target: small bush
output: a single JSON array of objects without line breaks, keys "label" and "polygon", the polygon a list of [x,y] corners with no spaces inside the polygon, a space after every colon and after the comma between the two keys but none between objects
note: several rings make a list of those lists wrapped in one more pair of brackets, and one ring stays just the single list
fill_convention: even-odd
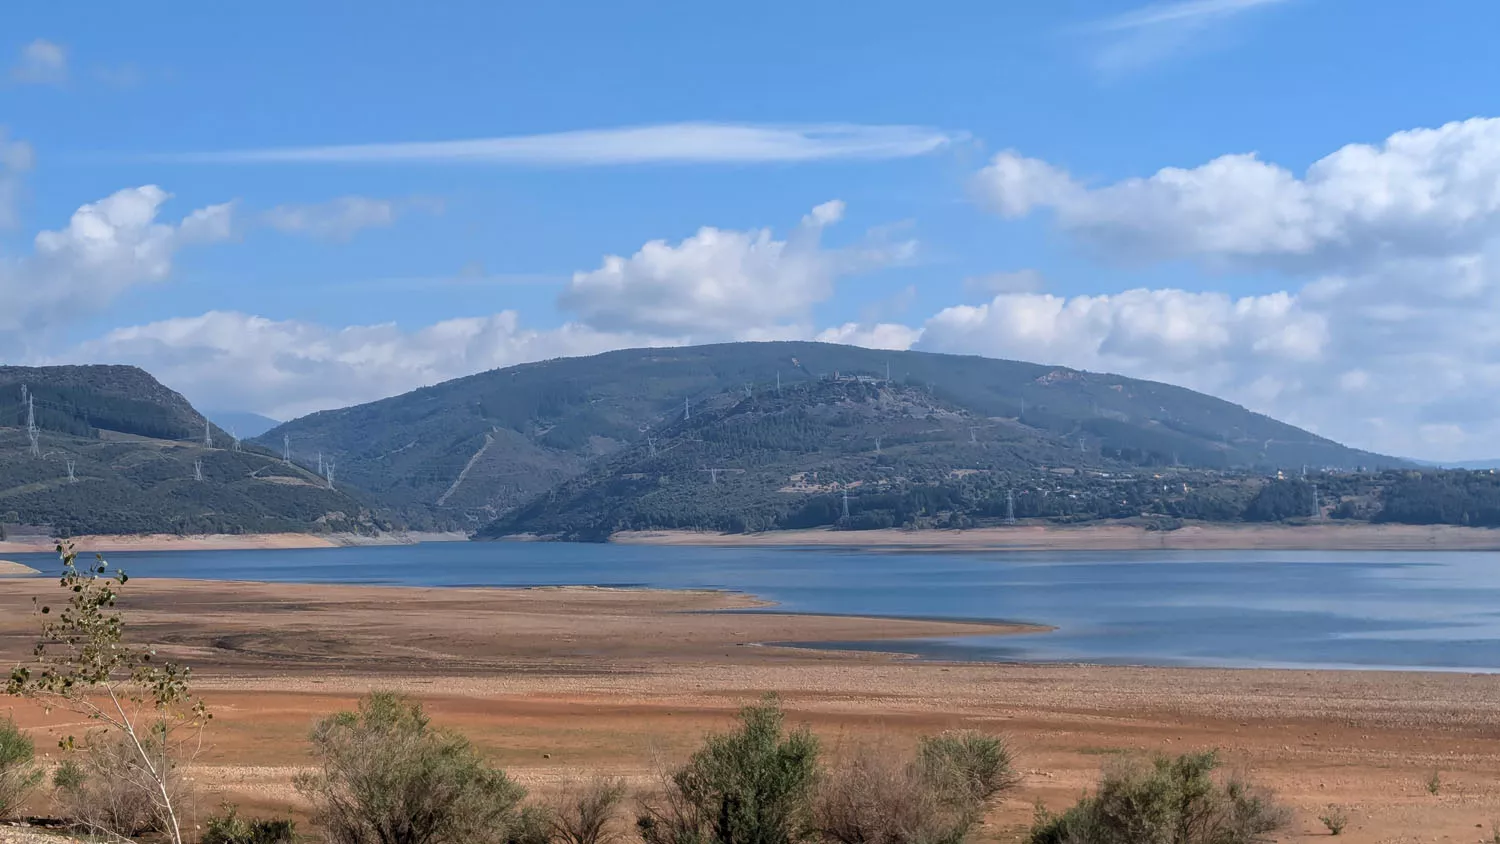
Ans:
[{"label": "small bush", "polygon": [[1337,806],[1329,806],[1319,818],[1331,835],[1336,836],[1341,835],[1348,823],[1347,813]]},{"label": "small bush", "polygon": [[783,713],[775,697],[769,697],[760,704],[742,709],[738,731],[710,736],[685,766],[670,774],[661,800],[643,806],[636,825],[646,844],[791,844],[809,838],[812,822],[812,799],[817,781],[819,748],[816,739],[805,729],[785,733]]},{"label": "small bush", "polygon": [[619,806],[626,794],[624,781],[596,778],[583,785],[568,789],[557,802],[551,816],[551,824],[554,838],[562,844],[611,844],[617,837],[614,825]]},{"label": "small bush", "polygon": [[[127,736],[97,732],[88,737],[83,749],[68,759],[54,774],[54,800],[60,817],[74,826],[93,832],[128,838],[155,832],[170,835],[172,821],[159,789],[163,783],[167,789],[171,804],[179,808],[188,804],[190,792],[160,731],[142,733],[140,750]],[[148,759],[156,772],[145,767]]]},{"label": "small bush", "polygon": [[249,819],[240,817],[236,808],[226,804],[221,815],[210,818],[207,822],[200,844],[294,844],[296,838],[294,822],[288,819]]},{"label": "small bush", "polygon": [[956,733],[922,740],[916,760],[902,760],[889,753],[862,750],[848,763],[827,774],[817,802],[817,827],[824,839],[841,844],[955,844],[964,840],[983,817],[984,811],[994,797],[1019,783],[1011,754],[1001,739],[974,733]]},{"label": "small bush", "polygon": [[1434,771],[1426,781],[1425,786],[1427,791],[1434,796],[1438,795],[1442,789],[1443,785],[1441,774],[1439,771]]},{"label": "small bush", "polygon": [[19,808],[30,793],[43,779],[44,773],[35,763],[34,744],[28,735],[20,730],[10,718],[0,721],[0,819],[8,817]]},{"label": "small bush", "polygon": [[1136,759],[1119,761],[1106,767],[1097,791],[1059,816],[1039,808],[1037,820],[1030,834],[1030,844],[1257,844],[1290,822],[1290,812],[1274,803],[1269,795],[1237,777],[1213,778],[1218,761],[1212,752],[1171,758],[1159,757],[1148,764]]},{"label": "small bush", "polygon": [[311,737],[322,770],[296,778],[297,789],[313,803],[315,820],[332,844],[514,844],[544,839],[547,827],[537,814],[519,810],[525,791],[499,770],[488,766],[463,736],[431,726],[420,705],[388,693],[374,693],[361,701],[358,712],[344,712],[321,721]]}]

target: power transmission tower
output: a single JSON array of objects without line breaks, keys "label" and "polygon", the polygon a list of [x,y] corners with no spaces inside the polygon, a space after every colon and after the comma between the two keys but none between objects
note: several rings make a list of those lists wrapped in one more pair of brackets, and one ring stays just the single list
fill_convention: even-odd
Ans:
[{"label": "power transmission tower", "polygon": [[876,436],[875,441],[875,454],[880,457],[881,454],[881,438]]},{"label": "power transmission tower", "polygon": [[691,420],[691,415],[690,400],[686,397],[684,400],[684,421]]},{"label": "power transmission tower", "polygon": [[977,437],[976,433],[977,429],[976,427],[970,427],[970,444],[977,444]]},{"label": "power transmission tower", "polygon": [[846,520],[850,518],[849,501],[847,489],[844,489],[842,496],[842,518]]},{"label": "power transmission tower", "polygon": [[[324,475],[327,483],[327,487],[331,490],[335,488],[335,461],[330,457],[324,466]],[[321,453],[320,455],[320,463],[321,461]]]},{"label": "power transmission tower", "polygon": [[232,450],[239,453],[242,449],[241,443],[235,431],[232,428],[230,432],[232,443]]},{"label": "power transmission tower", "polygon": [[746,398],[753,398],[753,391],[752,386],[748,381],[745,387],[745,394]]},{"label": "power transmission tower", "polygon": [[717,485],[717,480],[719,469],[715,468],[708,468],[702,470],[710,473],[711,477],[711,481],[713,485]]},{"label": "power transmission tower", "polygon": [[885,365],[885,380],[887,384],[891,384],[890,364],[888,360]]},{"label": "power transmission tower", "polygon": [[1012,525],[1016,524],[1014,495],[1012,490],[1008,490],[1007,495],[1005,524]]},{"label": "power transmission tower", "polygon": [[317,454],[318,475],[322,476],[325,475],[325,466],[322,454],[320,450]]},{"label": "power transmission tower", "polygon": [[209,419],[205,416],[204,421],[204,446],[207,448],[212,448],[212,441],[210,423]]},{"label": "power transmission tower", "polygon": [[34,395],[28,391],[26,395],[27,413],[27,432],[29,443],[29,452],[32,457],[41,458],[39,443],[39,430],[35,422],[34,401]]},{"label": "power transmission tower", "polygon": [[202,460],[197,458],[194,462],[194,467],[195,481],[200,482],[204,480]]},{"label": "power transmission tower", "polygon": [[284,434],[283,441],[283,460],[286,465],[291,465],[290,440],[289,434]]},{"label": "power transmission tower", "polygon": [[651,458],[654,459],[657,457],[657,451],[655,437],[648,435],[647,438],[647,442]]},{"label": "power transmission tower", "polygon": [[776,390],[778,397],[781,395],[781,377],[779,369],[776,374]]},{"label": "power transmission tower", "polygon": [[1316,483],[1312,484],[1313,504],[1313,518],[1317,521],[1322,521],[1323,516],[1321,506],[1321,502],[1318,488]]},{"label": "power transmission tower", "polygon": [[68,482],[73,483],[77,482],[75,471],[76,467],[76,461],[72,459],[67,459],[65,463],[68,475]]}]

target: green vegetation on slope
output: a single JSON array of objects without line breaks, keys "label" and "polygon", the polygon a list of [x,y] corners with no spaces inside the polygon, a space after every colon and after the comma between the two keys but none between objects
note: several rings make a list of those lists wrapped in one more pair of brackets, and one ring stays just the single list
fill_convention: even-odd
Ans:
[{"label": "green vegetation on slope", "polygon": [[[1181,466],[1226,470],[1310,465],[1345,469],[1400,465],[1400,461],[1348,448],[1219,399],[1163,384],[1026,363],[916,352],[890,352],[819,343],[777,342],[618,351],[586,358],[552,360],[478,374],[365,405],[310,415],[270,431],[258,441],[279,451],[285,436],[302,463],[312,462],[318,452],[337,456],[340,475],[415,526],[479,526],[586,472],[598,461],[645,448],[647,432],[667,429],[684,415],[684,402],[697,409],[748,389],[753,396],[773,395],[778,377],[784,389],[817,383],[836,374],[859,375],[928,391],[930,398],[974,425],[1016,429],[1013,436],[1037,449],[1076,449],[1110,465]],[[968,460],[933,471],[971,466]],[[1052,465],[1078,464],[1060,457]]]},{"label": "green vegetation on slope", "polygon": [[[364,505],[300,466],[289,466],[266,450],[247,445],[236,451],[228,434],[209,424],[212,447],[203,444],[205,418],[179,395],[134,367],[90,366],[84,367],[0,368],[0,523],[45,528],[60,536],[100,533],[231,533],[368,530],[377,527]],[[26,410],[20,398],[23,384],[33,401],[39,434],[39,453],[33,456],[25,429]]]}]

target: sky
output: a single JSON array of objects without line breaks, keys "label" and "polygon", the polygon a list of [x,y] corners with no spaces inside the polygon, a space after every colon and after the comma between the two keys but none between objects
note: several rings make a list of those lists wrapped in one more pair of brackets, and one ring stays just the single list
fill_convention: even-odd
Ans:
[{"label": "sky", "polygon": [[0,363],[136,363],[205,409],[255,412],[284,420],[514,363],[628,347],[741,340],[806,339],[1018,359],[1161,380],[1208,392],[1357,447],[1447,461],[1500,455],[1500,262],[1500,70],[1489,57],[1500,6],[1480,0],[1419,4],[1386,0],[1055,0],[1048,2],[491,3],[277,2],[184,5],[149,0],[73,13],[63,4],[10,4],[0,15]]}]

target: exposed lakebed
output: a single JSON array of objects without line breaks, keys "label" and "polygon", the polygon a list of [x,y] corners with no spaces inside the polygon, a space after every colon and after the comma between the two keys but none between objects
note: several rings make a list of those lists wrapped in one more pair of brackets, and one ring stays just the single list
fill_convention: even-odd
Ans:
[{"label": "exposed lakebed", "polygon": [[[119,552],[108,557],[134,576],[284,582],[507,587],[579,585],[738,590],[776,602],[785,611],[858,615],[1018,621],[1055,626],[1051,633],[904,641],[898,649],[941,659],[1248,667],[1437,669],[1500,672],[1500,554],[1489,552],[890,552],[877,549],[709,548],[533,543],[433,543],[424,545],[290,550]],[[49,574],[57,568],[49,555],[29,554],[12,558]],[[868,646],[890,651],[892,642]]]}]

